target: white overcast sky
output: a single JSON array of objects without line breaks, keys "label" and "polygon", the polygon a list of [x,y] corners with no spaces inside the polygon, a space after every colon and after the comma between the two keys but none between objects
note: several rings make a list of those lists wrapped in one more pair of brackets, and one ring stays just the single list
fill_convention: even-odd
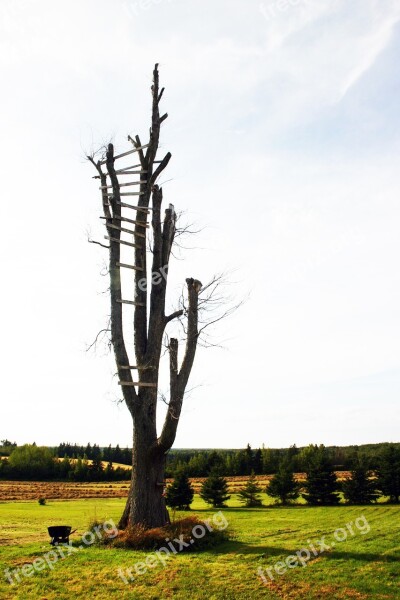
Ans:
[{"label": "white overcast sky", "polygon": [[[225,349],[199,350],[182,416],[175,447],[222,447],[303,445],[308,443],[347,444],[399,440],[400,340],[400,156],[399,0],[68,0],[0,0],[0,36],[2,216],[2,356],[0,438],[54,445],[63,442],[131,445],[132,427],[127,409],[116,401],[120,397],[112,359],[101,346],[95,354],[84,350],[108,319],[107,279],[99,274],[107,251],[87,243],[87,229],[96,240],[103,239],[98,186],[84,153],[112,139],[118,152],[129,149],[126,134],[140,133],[144,141],[149,125],[151,72],[155,61],[160,63],[161,82],[166,88],[161,107],[170,114],[162,129],[162,150],[174,156],[164,176],[164,198],[204,229],[195,243],[197,247],[171,266],[170,306],[188,275],[206,282],[215,271],[236,269],[231,290],[238,299],[249,296],[244,306],[215,332]],[[163,376],[160,389],[168,389]]]}]

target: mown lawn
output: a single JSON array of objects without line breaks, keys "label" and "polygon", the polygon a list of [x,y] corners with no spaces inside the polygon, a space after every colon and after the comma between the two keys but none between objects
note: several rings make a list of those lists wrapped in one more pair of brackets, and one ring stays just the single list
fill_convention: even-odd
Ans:
[{"label": "mown lawn", "polygon": [[[0,597],[6,599],[47,599],[93,598],[100,599],[125,598],[153,600],[173,598],[178,600],[199,599],[316,599],[396,599],[400,598],[400,508],[387,505],[364,507],[307,507],[242,509],[234,495],[223,513],[235,535],[234,539],[213,550],[171,555],[165,566],[156,558],[156,566],[139,575],[135,574],[134,565],[152,554],[94,546],[85,547],[55,562],[53,569],[47,568],[12,585],[5,578],[4,569],[19,569],[51,550],[46,527],[53,524],[71,524],[82,536],[90,521],[113,519],[117,521],[124,504],[122,499],[100,499],[51,501],[45,506],[39,506],[37,502],[0,502]],[[279,562],[307,547],[312,558],[302,566],[286,567]],[[208,509],[201,499],[196,496],[192,512],[203,518],[211,518],[216,511]],[[126,568],[133,568],[134,580],[126,584],[118,575],[119,568],[126,574]],[[312,556],[311,544],[318,552],[323,535],[328,546],[335,542],[335,547]],[[272,570],[273,580],[269,578],[266,570],[277,564],[280,575]],[[266,584],[257,572],[261,567]],[[78,532],[72,538],[79,540]]]}]

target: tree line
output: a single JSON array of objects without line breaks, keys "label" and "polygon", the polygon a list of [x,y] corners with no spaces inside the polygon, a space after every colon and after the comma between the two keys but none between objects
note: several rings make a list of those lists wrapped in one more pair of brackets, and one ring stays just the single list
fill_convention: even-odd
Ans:
[{"label": "tree line", "polygon": [[[269,475],[277,474],[282,466],[289,462],[294,472],[303,473],[307,471],[310,447],[297,448],[295,444],[289,448],[280,449],[262,448],[254,449],[248,444],[246,448],[238,450],[198,450],[174,449],[169,452],[167,458],[166,477],[170,478],[183,468],[189,477],[206,477],[212,472],[217,471],[224,476]],[[114,446],[103,447],[89,443],[85,446],[63,442],[56,447],[46,448],[53,458],[58,458],[51,467],[45,451],[43,451],[43,469],[39,465],[39,458],[22,472],[20,467],[14,467],[13,463],[18,455],[10,462],[11,455],[19,448],[15,442],[4,440],[0,443],[0,455],[3,459],[0,463],[0,477],[12,479],[22,478],[69,479],[82,481],[105,477],[106,469],[100,466],[102,461],[113,465],[113,471],[123,479],[129,478],[130,470],[118,471],[114,463],[131,465],[131,449]],[[359,454],[363,455],[371,470],[375,470],[379,467],[381,454],[389,447],[400,448],[400,444],[383,443],[358,446],[336,447],[325,447],[325,460],[334,471],[350,470]],[[111,477],[112,471],[109,467],[109,472],[107,476]],[[93,461],[93,466],[87,461]]]},{"label": "tree line", "polygon": [[55,452],[50,448],[27,444],[13,447],[9,455],[0,460],[0,478],[12,480],[66,480],[83,482],[88,481],[113,481],[130,480],[132,470],[114,466],[113,462],[109,460],[105,466],[100,455],[90,460],[85,456],[74,459],[67,456],[60,460],[55,456]]},{"label": "tree line", "polygon": [[[257,475],[274,475],[279,469],[281,464],[289,461],[294,471],[301,474],[307,470],[310,446],[299,448],[295,445],[281,449],[262,448],[254,449],[248,444],[245,449],[237,450],[174,450],[169,453],[167,464],[167,477],[171,477],[179,470],[184,469],[189,477],[206,477],[213,471],[217,470],[225,476],[240,476],[249,475],[253,472]],[[361,453],[366,458],[371,469],[376,469],[379,464],[381,452],[391,444],[384,443],[356,446],[339,447],[335,446],[325,448],[326,459],[334,471],[347,471],[351,469],[357,454]],[[393,444],[394,447],[400,448],[400,444]]]},{"label": "tree line", "polygon": [[[239,500],[247,507],[255,507],[262,506],[261,492],[265,492],[279,504],[286,505],[295,502],[300,496],[310,505],[338,505],[342,498],[348,504],[364,505],[373,503],[383,496],[390,503],[400,503],[400,447],[394,444],[386,444],[378,456],[375,470],[371,470],[371,462],[366,454],[358,452],[353,456],[350,473],[343,482],[338,480],[332,465],[329,451],[325,446],[310,445],[305,451],[305,481],[298,481],[294,475],[294,462],[287,456],[281,462],[278,469],[264,489],[257,481],[255,472],[251,474],[244,487],[238,494]],[[193,499],[194,492],[188,476],[188,469],[181,465],[177,470],[173,481],[166,491],[166,504],[175,509],[188,510]],[[200,495],[205,502],[216,508],[224,507],[226,502],[230,497],[228,489],[228,482],[218,468],[214,467],[201,486]]]},{"label": "tree line", "polygon": [[132,464],[132,448],[121,448],[118,444],[114,447],[110,446],[102,448],[95,444],[91,445],[89,442],[86,446],[79,446],[76,444],[64,443],[64,442],[54,449],[55,454],[60,458],[62,458],[66,456],[70,458],[82,458],[86,457],[89,460],[95,460],[100,458],[104,461],[128,465]]}]

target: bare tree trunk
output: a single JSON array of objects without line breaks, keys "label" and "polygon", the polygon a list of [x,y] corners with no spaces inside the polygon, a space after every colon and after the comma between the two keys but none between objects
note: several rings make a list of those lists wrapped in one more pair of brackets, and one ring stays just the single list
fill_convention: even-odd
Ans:
[{"label": "bare tree trunk", "polygon": [[118,524],[119,529],[124,529],[128,526],[130,513],[131,499],[133,492],[133,482],[131,479],[131,483],[130,487],[126,504],[123,512]]},{"label": "bare tree trunk", "polygon": [[[109,256],[111,314],[111,337],[123,396],[133,420],[133,468],[131,485],[125,509],[120,521],[120,527],[135,524],[142,524],[148,528],[162,526],[169,521],[163,494],[166,454],[173,445],[180,416],[183,398],[195,357],[198,335],[198,297],[202,283],[192,278],[187,279],[188,307],[165,316],[165,301],[170,254],[176,230],[176,216],[172,204],[166,209],[163,221],[161,220],[162,190],[155,182],[168,163],[172,155],[168,152],[161,161],[156,161],[161,123],[167,118],[166,114],[160,117],[159,105],[164,89],[159,90],[158,65],[153,73],[152,98],[152,120],[149,143],[143,147],[138,135],[134,140],[128,136],[139,158],[140,168],[139,193],[135,217],[129,221],[134,223],[134,269],[134,338],[135,364],[138,370],[137,382],[132,377],[131,364],[125,342],[123,322],[123,300],[121,286],[121,236],[126,218],[122,214],[120,174],[115,168],[114,146],[109,144],[105,160],[96,162],[92,157],[88,157],[96,168],[101,184],[104,217],[110,242]],[[163,336],[168,323],[183,314],[187,319],[185,352],[180,369],[178,359],[178,339],[171,338],[169,347],[170,361],[170,396],[168,408],[161,434],[157,435],[156,420],[158,378]],[[150,202],[152,206],[153,253],[150,278],[148,277],[145,235]],[[107,174],[101,170],[105,162],[107,169]]]},{"label": "bare tree trunk", "polygon": [[129,524],[141,523],[148,527],[162,526],[170,521],[163,494],[165,479],[166,454],[158,446],[157,441],[154,437],[154,424],[147,411],[137,412],[134,425],[133,446],[132,477],[131,484],[125,508],[119,524],[120,528],[124,528]]},{"label": "bare tree trunk", "polygon": [[133,477],[133,492],[131,500],[130,516],[129,521],[135,523],[141,523],[151,527],[162,526],[169,522],[169,518],[163,494],[165,473],[165,455],[159,452],[150,450],[145,440],[135,439],[135,445]]},{"label": "bare tree trunk", "polygon": [[140,435],[134,437],[133,463],[132,480],[125,508],[119,523],[119,527],[123,529],[129,524],[141,523],[148,527],[155,527],[162,526],[170,522],[163,494],[164,484],[166,456],[159,452],[155,453],[149,452],[146,440],[142,440]]}]

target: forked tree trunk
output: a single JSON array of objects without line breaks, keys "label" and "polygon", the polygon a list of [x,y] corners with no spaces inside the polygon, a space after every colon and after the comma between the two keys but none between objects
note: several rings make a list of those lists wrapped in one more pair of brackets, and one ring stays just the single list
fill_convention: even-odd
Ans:
[{"label": "forked tree trunk", "polygon": [[[133,420],[133,474],[127,503],[119,527],[140,523],[149,528],[165,525],[169,519],[163,495],[166,455],[174,442],[181,411],[183,397],[195,357],[198,335],[198,298],[202,286],[199,281],[191,278],[186,280],[188,299],[187,307],[168,316],[165,315],[165,301],[170,254],[175,235],[176,217],[172,204],[166,209],[163,222],[161,216],[163,193],[155,182],[172,157],[168,152],[162,160],[156,160],[161,124],[168,115],[159,116],[159,104],[164,90],[159,91],[158,66],[156,65],[153,74],[152,97],[152,120],[149,142],[143,147],[138,136],[134,140],[128,136],[134,148],[123,157],[114,155],[114,146],[109,144],[105,159],[97,162],[92,157],[88,157],[97,170],[101,186],[104,218],[110,243],[109,250],[110,296],[111,302],[111,337],[123,396]],[[170,394],[168,408],[161,434],[157,435],[156,418],[159,366],[165,328],[173,319],[184,316],[187,320],[185,352],[180,366],[178,360],[178,340],[171,337],[169,345],[170,369]],[[124,337],[123,314],[124,300],[129,300],[128,311],[134,306],[134,361],[130,360]],[[129,265],[121,263],[121,233],[133,233],[134,252]],[[122,295],[121,282],[121,268],[126,268],[133,276],[134,300]],[[152,261],[150,274],[147,267],[146,236],[150,207],[153,236]],[[139,158],[140,165],[115,169],[115,160],[133,155]],[[139,191],[137,205],[121,196],[127,190]],[[122,212],[122,208],[137,211],[128,217]],[[138,182],[132,182],[136,173],[140,178]],[[127,177],[122,188],[120,178]],[[102,169],[103,163],[107,168],[107,174]],[[130,207],[123,207],[123,203],[129,203]]]}]

